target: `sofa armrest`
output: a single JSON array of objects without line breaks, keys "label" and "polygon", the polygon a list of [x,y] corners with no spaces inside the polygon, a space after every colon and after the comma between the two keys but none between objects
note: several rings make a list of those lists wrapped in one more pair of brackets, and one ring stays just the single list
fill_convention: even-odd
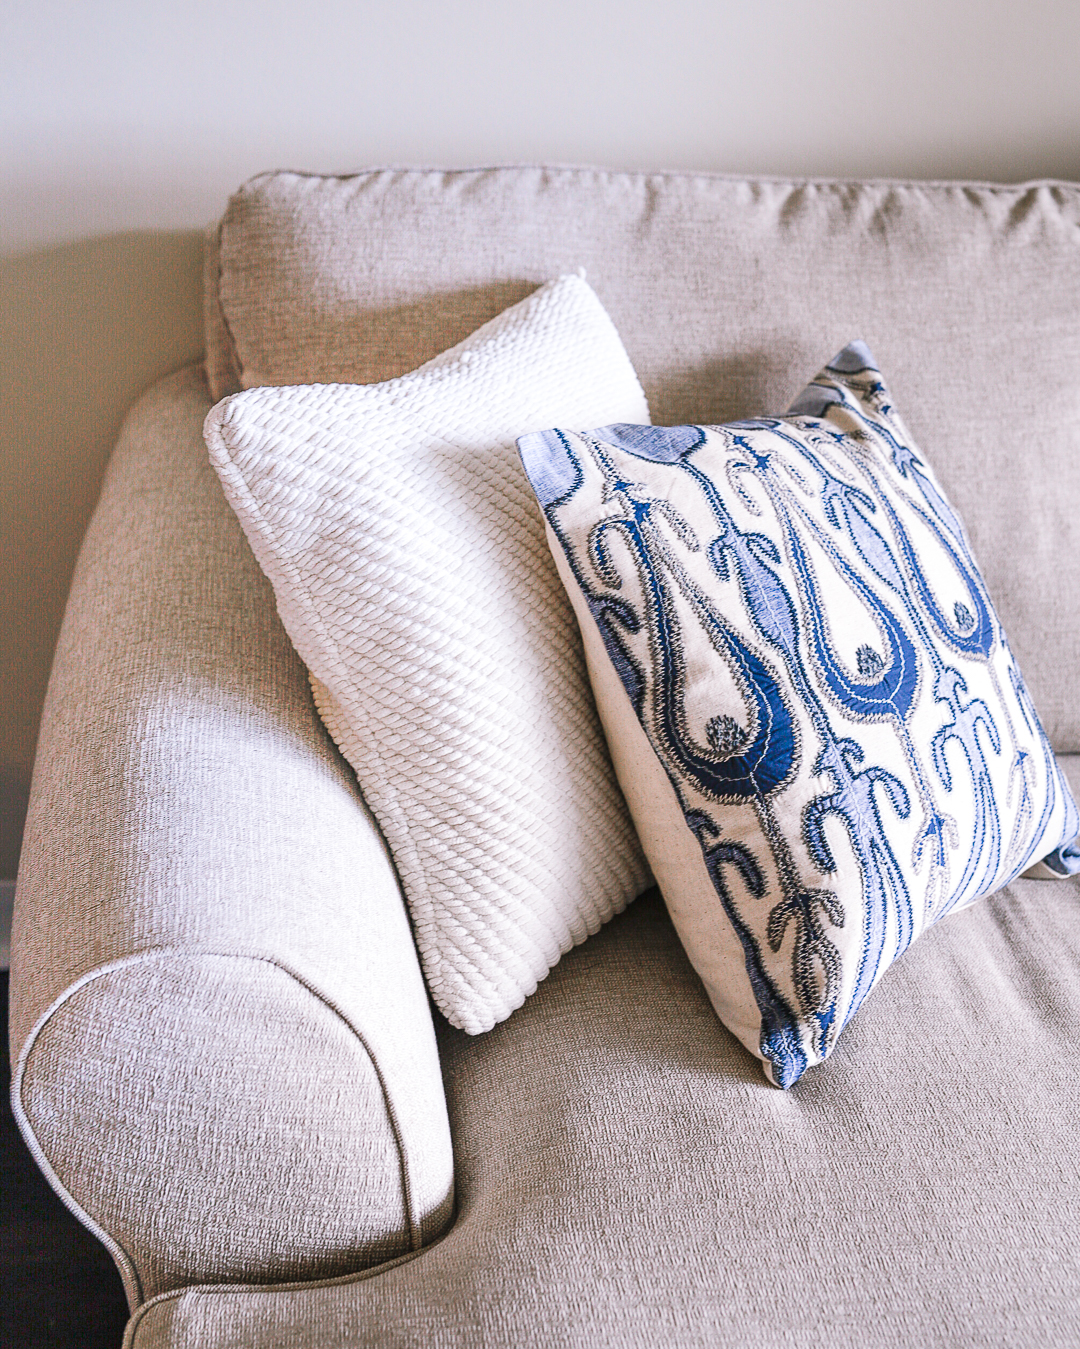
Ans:
[{"label": "sofa armrest", "polygon": [[210,402],[200,368],[167,378],[141,399],[127,419],[81,553],[54,664],[40,738],[18,885],[12,951],[11,1022],[14,1109],[29,1145],[62,1199],[110,1246],[134,1305],[167,1289],[198,1282],[305,1280],[350,1272],[417,1249],[441,1233],[452,1214],[452,1161],[446,1109],[429,1005],[391,860],[350,774],[315,715],[304,670],[279,625],[272,596],[208,463],[200,430]]}]

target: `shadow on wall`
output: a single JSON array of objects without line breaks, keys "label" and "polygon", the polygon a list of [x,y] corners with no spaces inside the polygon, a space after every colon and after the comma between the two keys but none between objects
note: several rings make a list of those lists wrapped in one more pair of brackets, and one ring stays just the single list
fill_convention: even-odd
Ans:
[{"label": "shadow on wall", "polygon": [[18,844],[26,788],[49,667],[81,538],[97,497],[103,470],[124,414],[139,393],[160,376],[199,357],[202,350],[201,293],[202,237],[200,231],[139,232],[95,238],[0,259],[0,361],[3,365],[0,435],[0,668],[0,786],[4,821],[4,875]]},{"label": "shadow on wall", "polygon": [[1,766],[0,771],[0,881],[15,879],[21,841],[22,827],[26,812],[29,788],[29,773],[19,767]]}]

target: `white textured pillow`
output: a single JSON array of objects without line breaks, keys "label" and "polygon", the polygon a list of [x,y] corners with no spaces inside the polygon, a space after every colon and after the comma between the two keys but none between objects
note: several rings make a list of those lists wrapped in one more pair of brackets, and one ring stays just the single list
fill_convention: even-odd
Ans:
[{"label": "white textured pillow", "polygon": [[213,407],[204,426],[211,459],[275,594],[283,623],[310,671],[319,712],[352,766],[392,851],[413,917],[423,967],[435,1002],[452,1023],[473,1034],[489,1029],[521,1004],[565,951],[595,931],[651,882],[610,763],[587,678],[577,625],[545,542],[543,523],[515,450],[516,436],[550,426],[649,420],[644,394],[609,317],[583,279],[568,275],[550,283],[417,371],[383,384],[254,388]]}]

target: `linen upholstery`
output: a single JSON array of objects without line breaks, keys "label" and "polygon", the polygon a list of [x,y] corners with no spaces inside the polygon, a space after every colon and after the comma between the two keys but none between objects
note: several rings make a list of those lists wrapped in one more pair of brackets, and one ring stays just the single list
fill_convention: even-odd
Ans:
[{"label": "linen upholstery", "polygon": [[[395,1266],[324,1286],[183,1291],[152,1304],[131,1323],[128,1345],[720,1345],[770,1349],[919,1345],[1073,1346],[1080,1337],[1074,1215],[1078,956],[1075,882],[1023,883],[938,925],[904,957],[854,1020],[826,1071],[778,1094],[717,1022],[658,905],[646,897],[564,960],[521,1011],[479,1041],[443,1027],[440,1036],[458,1159],[459,1218],[441,1242]],[[704,177],[531,170],[361,175],[351,184],[289,175],[257,183],[232,202],[223,230],[221,331],[251,363],[276,335],[245,333],[244,317],[271,316],[289,349],[299,315],[317,358],[391,377],[440,352],[548,277],[583,264],[639,365],[657,422],[718,421],[780,405],[819,356],[861,331],[894,375],[893,389],[975,534],[975,550],[1051,735],[1073,744],[1077,663],[1067,626],[1077,531],[1072,512],[1077,339],[1076,188],[748,183]],[[77,586],[80,628],[66,630],[43,737],[13,944],[14,1043],[78,974],[133,948],[150,928],[201,933],[211,920],[250,931],[270,903],[292,947],[303,947],[304,924],[361,891],[372,909],[370,945],[347,925],[338,941],[386,1014],[385,1049],[417,1024],[382,888],[363,847],[333,858],[351,789],[324,738],[250,557],[234,573],[223,499],[208,491],[195,448],[206,396],[179,417],[158,394],[138,414],[142,451],[117,458],[106,491],[109,528],[141,537],[140,565],[185,584],[133,586],[128,567],[97,577],[86,553]],[[126,732],[115,749],[96,721],[121,722],[128,692],[183,677],[185,691],[225,690],[211,709],[229,735],[192,782],[205,740],[158,731],[146,783]],[[981,517],[968,506],[983,479],[956,441],[927,436],[937,407],[956,397],[982,436],[990,501]],[[1019,449],[1058,490],[1027,491],[1009,477],[1005,413],[1020,419]],[[894,1064],[896,1009],[912,1007],[928,1027],[926,1058]],[[243,822],[248,789],[271,826],[254,838],[220,811],[219,777]],[[946,335],[958,346],[948,388],[922,368],[923,350]],[[103,841],[96,803],[132,803],[124,827]],[[58,864],[54,839],[81,833],[88,846]],[[315,946],[309,957],[347,987],[334,953]],[[160,632],[178,618],[193,656]],[[1025,379],[1034,350],[1042,353],[1039,387]],[[413,1103],[431,1085],[420,1054]],[[235,868],[222,839],[232,831],[243,848]],[[144,920],[153,888],[164,890],[162,912]],[[113,904],[118,872],[136,894]],[[252,691],[282,681],[265,707]],[[247,744],[251,771],[228,767]],[[266,1209],[266,1242],[284,1215]],[[293,820],[316,786],[317,810]],[[97,631],[122,614],[119,639]],[[150,806],[166,783],[164,819]],[[270,765],[291,785],[268,788]],[[1043,686],[1034,673],[1045,633]],[[148,594],[167,614],[139,610]]]},{"label": "linen upholstery", "polygon": [[77,1196],[109,1246],[136,1265],[140,1298],[199,1279],[269,1282],[350,1272],[402,1254],[411,1248],[398,1140],[375,1064],[348,1022],[294,975],[272,961],[245,956],[155,951],[96,972],[57,1007],[27,1055],[20,1101],[41,1152],[68,1193]]},{"label": "linen upholstery", "polygon": [[[381,1346],[547,1345],[647,1349],[658,1345],[722,1349],[895,1349],[898,1345],[1068,1349],[1080,1338],[1080,1256],[1075,1239],[1074,1156],[1080,1085],[1070,1066],[1080,1047],[1080,927],[1075,883],[1023,881],[939,923],[906,953],[846,1029],[828,1065],[783,1094],[765,1083],[754,1060],[720,1026],[655,894],[641,899],[561,963],[519,1013],[478,1040],[445,1028],[439,1038],[457,1151],[458,1219],[444,1240],[404,1264],[332,1286],[286,1290],[189,1290],[151,1306],[134,1321],[128,1349]],[[913,1054],[903,1026],[914,1015],[925,1030]]]},{"label": "linen upholstery", "polygon": [[133,1304],[179,1281],[312,1277],[356,1268],[434,1239],[449,1217],[453,1194],[450,1140],[429,1007],[393,869],[347,767],[317,721],[303,667],[277,621],[272,596],[207,460],[200,427],[211,404],[199,370],[174,375],[142,398],[126,422],[81,554],[56,657],[41,734],[17,893],[11,981],[11,1061],[28,1056],[15,1081],[15,1111],[64,1196],[110,1237]]},{"label": "linen upholstery", "polygon": [[1080,188],[1062,184],[851,183],[737,179],[693,174],[626,174],[587,169],[506,168],[458,172],[377,170],[337,179],[285,173],[255,178],[231,199],[220,231],[220,323],[209,333],[217,397],[235,385],[387,380],[431,358],[542,282],[583,265],[641,377],[655,424],[716,423],[785,408],[823,357],[859,334],[889,373],[892,393],[970,532],[974,550],[1051,742],[1058,752],[1080,751],[1080,705],[1063,673],[1080,668],[1080,631],[1071,610],[1080,579],[1080,520],[1072,504],[1080,493]]}]

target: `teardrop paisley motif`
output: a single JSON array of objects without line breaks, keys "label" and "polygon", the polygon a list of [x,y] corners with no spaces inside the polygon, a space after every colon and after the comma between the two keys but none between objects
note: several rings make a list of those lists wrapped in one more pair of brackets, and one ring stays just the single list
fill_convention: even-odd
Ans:
[{"label": "teardrop paisley motif", "polygon": [[1003,635],[961,525],[903,426],[865,344],[853,342],[816,378],[785,416],[704,427],[608,426],[587,434],[551,430],[521,438],[522,461],[641,726],[667,775],[741,954],[747,993],[760,1023],[759,1053],[773,1082],[788,1087],[826,1054],[885,969],[929,923],[955,907],[999,887],[1046,853],[1053,870],[1072,866],[1067,846],[1080,822]]}]

